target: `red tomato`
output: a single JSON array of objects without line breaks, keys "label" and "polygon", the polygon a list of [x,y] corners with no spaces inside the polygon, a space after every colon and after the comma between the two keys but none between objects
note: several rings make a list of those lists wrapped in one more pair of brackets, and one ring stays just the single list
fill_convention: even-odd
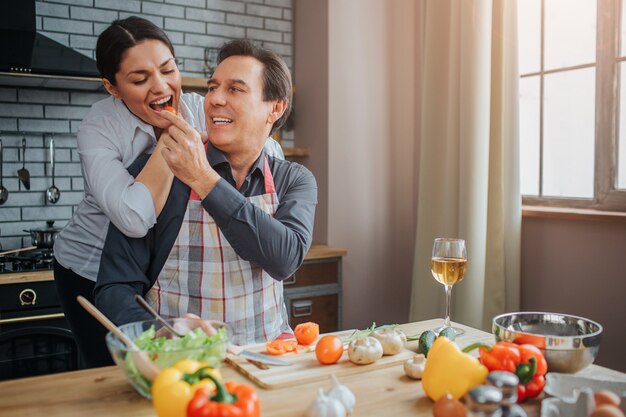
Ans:
[{"label": "red tomato", "polygon": [[321,338],[317,343],[315,350],[317,360],[322,364],[333,364],[337,362],[341,357],[343,353],[344,347],[342,342],[340,338],[336,336],[332,335],[326,335]]},{"label": "red tomato", "polygon": [[305,322],[297,325],[294,330],[295,337],[299,344],[304,345],[309,345],[316,341],[319,335],[319,324],[312,322]]}]

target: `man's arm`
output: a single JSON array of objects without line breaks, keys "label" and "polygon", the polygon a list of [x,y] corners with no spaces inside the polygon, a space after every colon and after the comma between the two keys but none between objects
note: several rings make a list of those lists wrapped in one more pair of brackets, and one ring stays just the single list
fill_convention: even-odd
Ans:
[{"label": "man's arm", "polygon": [[309,170],[298,164],[290,164],[284,180],[276,184],[280,196],[277,210],[273,217],[251,203],[226,181],[222,178],[202,202],[203,206],[215,220],[220,229],[239,256],[260,266],[276,279],[282,280],[292,275],[302,263],[312,241],[315,207],[317,203],[317,186],[314,176]]},{"label": "man's arm", "polygon": [[151,286],[147,273],[150,261],[150,253],[149,242],[154,229],[149,230],[147,237],[141,238],[128,238],[111,223],[108,232],[101,258],[100,267],[94,292],[95,304],[110,320],[119,325],[135,321],[151,319],[150,315],[134,301],[135,294],[144,295]]}]

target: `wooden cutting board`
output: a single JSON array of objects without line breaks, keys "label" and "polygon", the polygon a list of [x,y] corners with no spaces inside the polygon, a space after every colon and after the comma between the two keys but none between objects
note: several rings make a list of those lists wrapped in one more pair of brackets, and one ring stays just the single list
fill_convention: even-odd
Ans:
[{"label": "wooden cutting board", "polygon": [[[349,361],[347,350],[336,364],[328,365],[322,365],[317,361],[314,351],[308,352],[302,351],[298,353],[288,353],[277,357],[292,363],[292,366],[271,366],[267,369],[260,369],[244,359],[229,355],[227,362],[239,372],[261,387],[267,389],[274,389],[326,379],[333,373],[339,378],[343,375],[350,375],[393,366],[400,366],[417,352],[418,341],[407,343],[405,349],[397,355],[385,356],[372,364],[366,365],[356,365]],[[434,328],[441,324],[442,319],[421,322],[417,325],[413,323],[399,326],[408,336],[418,335],[425,330]],[[245,346],[246,350],[261,353],[265,353],[265,343]],[[474,342],[473,338],[464,335],[458,341],[460,346],[464,347]],[[343,338],[349,336],[354,330],[331,333]]]}]

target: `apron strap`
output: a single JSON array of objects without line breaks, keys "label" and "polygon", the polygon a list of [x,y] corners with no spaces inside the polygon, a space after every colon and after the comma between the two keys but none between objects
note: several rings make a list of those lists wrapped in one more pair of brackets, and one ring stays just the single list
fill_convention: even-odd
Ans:
[{"label": "apron strap", "polygon": [[265,193],[268,194],[273,194],[276,192],[273,178],[269,165],[267,158],[267,156],[264,156],[264,173],[265,189]]}]

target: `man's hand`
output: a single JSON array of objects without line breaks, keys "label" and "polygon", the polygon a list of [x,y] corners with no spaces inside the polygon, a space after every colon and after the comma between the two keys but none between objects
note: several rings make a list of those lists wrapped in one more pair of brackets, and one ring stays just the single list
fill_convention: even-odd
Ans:
[{"label": "man's hand", "polygon": [[202,135],[193,128],[181,117],[167,111],[163,111],[159,114],[173,124],[161,135],[159,142],[163,141],[163,148],[162,152],[164,159],[176,177],[191,188],[203,199],[213,188],[220,178],[207,161]]}]

